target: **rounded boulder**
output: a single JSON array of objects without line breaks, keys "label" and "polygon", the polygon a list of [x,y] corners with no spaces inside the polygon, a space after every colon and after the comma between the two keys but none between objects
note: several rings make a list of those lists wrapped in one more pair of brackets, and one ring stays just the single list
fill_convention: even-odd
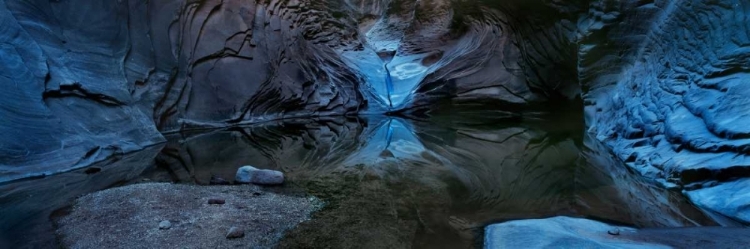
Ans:
[{"label": "rounded boulder", "polygon": [[243,166],[238,169],[234,180],[238,183],[249,183],[261,185],[276,185],[284,183],[284,175],[282,172],[273,170],[260,169],[250,166]]}]

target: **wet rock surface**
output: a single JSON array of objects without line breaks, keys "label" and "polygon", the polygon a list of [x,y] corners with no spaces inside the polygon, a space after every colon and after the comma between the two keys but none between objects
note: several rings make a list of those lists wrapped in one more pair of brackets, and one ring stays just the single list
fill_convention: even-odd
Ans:
[{"label": "wet rock surface", "polygon": [[[307,197],[268,193],[258,196],[252,194],[264,190],[254,186],[196,186],[162,183],[145,183],[110,189],[84,196],[76,200],[69,214],[57,219],[57,233],[63,246],[70,248],[149,248],[167,246],[178,248],[227,248],[240,247],[269,248],[277,242],[285,231],[306,220],[317,205],[315,200]],[[227,201],[226,205],[208,205],[207,200],[213,196],[219,196]]]}]

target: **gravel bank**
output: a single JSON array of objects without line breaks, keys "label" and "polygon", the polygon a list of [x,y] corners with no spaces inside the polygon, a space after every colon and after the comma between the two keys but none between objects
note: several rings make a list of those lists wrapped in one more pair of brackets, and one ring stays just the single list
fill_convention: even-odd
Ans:
[{"label": "gravel bank", "polygon": [[[69,214],[57,220],[57,233],[63,246],[69,248],[234,248],[268,248],[274,246],[285,231],[308,219],[310,213],[318,207],[320,203],[316,199],[302,196],[284,195],[264,191],[261,187],[249,185],[239,186],[202,186],[161,183],[145,183],[116,188],[90,194],[77,199]],[[244,236],[240,238],[226,238],[231,227],[244,230]],[[209,204],[209,199],[225,199],[225,204]],[[164,221],[170,222],[169,228],[160,228],[159,224]]]}]

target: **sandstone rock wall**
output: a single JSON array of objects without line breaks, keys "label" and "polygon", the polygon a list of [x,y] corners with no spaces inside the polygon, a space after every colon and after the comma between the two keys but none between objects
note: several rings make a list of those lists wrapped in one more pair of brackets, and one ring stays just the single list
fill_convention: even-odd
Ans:
[{"label": "sandstone rock wall", "polygon": [[[740,1],[701,1],[683,0],[621,5],[599,10],[596,15],[604,28],[591,31],[590,38],[582,43],[580,70],[586,90],[585,99],[589,130],[605,141],[634,168],[647,175],[680,184],[709,180],[725,180],[730,177],[742,176],[740,168],[749,165],[744,155],[748,152],[748,118],[750,89],[744,84],[749,78],[750,25],[746,20],[750,4]],[[645,21],[648,25],[635,25]]]},{"label": "sandstone rock wall", "polygon": [[154,125],[150,116],[140,110],[139,103],[142,99],[133,93],[139,89],[134,81],[127,81],[130,70],[144,65],[130,63],[131,45],[137,40],[131,39],[128,19],[133,18],[128,15],[129,4],[113,2],[92,3],[81,1],[0,1],[0,59],[0,83],[4,88],[0,96],[0,182],[34,175],[54,173],[101,160],[114,154],[138,150],[148,145],[164,141]]},{"label": "sandstone rock wall", "polygon": [[750,146],[749,89],[742,84],[750,77],[748,15],[750,4],[737,0],[622,1],[604,0],[579,1],[405,0],[270,0],[138,1],[130,0],[95,2],[79,0],[0,0],[0,84],[5,87],[0,97],[0,181],[64,171],[165,141],[160,132],[239,125],[283,118],[389,112],[428,113],[447,107],[460,111],[474,108],[504,110],[497,115],[553,110],[558,106],[574,105],[576,98],[583,98],[587,130],[606,143],[630,167],[669,186],[681,186],[690,191],[749,175],[747,156]]},{"label": "sandstone rock wall", "polygon": [[[220,127],[288,117],[317,116],[392,111],[410,107],[429,106],[438,101],[488,102],[502,108],[520,110],[529,103],[540,103],[559,95],[571,100],[577,95],[577,83],[572,73],[558,67],[571,53],[572,20],[556,23],[550,18],[528,24],[521,20],[543,16],[526,7],[514,7],[523,1],[510,1],[497,7],[490,1],[448,1],[273,0],[261,1],[220,0],[186,1],[182,0],[144,1],[125,0],[97,2],[78,0],[29,0],[7,1],[0,2],[1,44],[0,81],[6,90],[1,92],[0,123],[0,181],[67,170],[164,141],[160,133],[202,127]],[[566,37],[558,41],[524,40],[528,37]]]},{"label": "sandstone rock wall", "polygon": [[591,4],[590,14],[579,22],[583,36],[580,46],[579,74],[584,93],[584,100],[588,130],[609,146],[628,166],[665,185],[684,189],[693,202],[705,209],[739,221],[748,222],[746,207],[750,201],[742,197],[750,171],[748,158],[749,138],[750,89],[747,85],[750,75],[750,23],[746,20],[750,13],[750,2],[734,0],[716,1],[682,0],[678,1],[629,1],[622,3],[611,1],[598,1]]}]

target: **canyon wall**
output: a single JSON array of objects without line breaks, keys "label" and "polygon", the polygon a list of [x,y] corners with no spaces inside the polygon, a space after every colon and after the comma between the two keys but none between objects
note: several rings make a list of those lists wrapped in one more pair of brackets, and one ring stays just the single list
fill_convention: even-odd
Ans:
[{"label": "canyon wall", "polygon": [[[576,50],[525,37],[572,36],[573,21],[558,23],[552,17],[536,19],[556,10],[541,4],[547,12],[539,13],[518,1],[509,1],[499,6],[470,1],[435,0],[431,1],[294,0],[250,1],[243,0],[167,1],[107,1],[94,3],[82,0],[28,0],[2,1],[0,5],[1,46],[0,80],[6,88],[0,99],[0,132],[0,181],[65,171],[164,141],[160,133],[195,128],[220,127],[261,122],[279,118],[392,112],[406,109],[430,111],[436,102],[453,104],[485,102],[496,108],[511,110],[502,115],[510,115],[551,99],[571,100],[579,96],[575,73],[559,68]],[[551,26],[538,29],[537,21]],[[521,20],[535,20],[529,24]]]},{"label": "canyon wall", "polygon": [[[750,221],[746,214],[749,201],[745,196],[748,180],[741,178],[750,175],[748,154],[750,127],[750,89],[746,86],[750,76],[750,24],[747,19],[750,14],[750,3],[738,0],[713,1],[683,0],[679,1],[631,1],[623,3],[600,1],[591,4],[589,15],[581,20],[581,33],[587,37],[580,42],[579,74],[584,91],[585,110],[588,129],[609,146],[631,168],[668,186],[683,188],[695,203],[705,208],[746,222]],[[723,192],[717,196],[706,194]]]},{"label": "canyon wall", "polygon": [[577,100],[582,98],[588,131],[609,146],[629,167],[669,187],[684,188],[696,203],[728,216],[738,217],[745,202],[710,201],[704,193],[727,190],[739,194],[748,181],[736,178],[750,175],[747,156],[750,141],[749,88],[742,86],[749,76],[749,4],[739,0],[626,0],[531,1],[457,0],[267,0],[141,1],[127,0],[96,2],[80,0],[0,0],[0,84],[5,87],[0,99],[0,182],[73,169],[109,157],[163,142],[163,132],[248,124],[283,118],[396,112],[408,115],[426,115],[446,109],[453,111],[493,110],[492,116],[518,117],[537,112],[554,112],[558,106],[577,106]]},{"label": "canyon wall", "polygon": [[143,102],[149,100],[139,95],[156,95],[159,93],[146,91],[133,79],[139,78],[137,71],[149,65],[139,60],[142,56],[133,47],[143,43],[129,37],[136,36],[146,37],[144,33],[130,32],[130,25],[138,25],[128,19],[141,19],[140,15],[130,17],[127,4],[105,3],[96,3],[85,1],[0,1],[0,83],[5,89],[0,96],[0,181],[54,173],[89,164],[117,154],[141,149],[146,146],[164,141],[148,113],[142,110]]}]

